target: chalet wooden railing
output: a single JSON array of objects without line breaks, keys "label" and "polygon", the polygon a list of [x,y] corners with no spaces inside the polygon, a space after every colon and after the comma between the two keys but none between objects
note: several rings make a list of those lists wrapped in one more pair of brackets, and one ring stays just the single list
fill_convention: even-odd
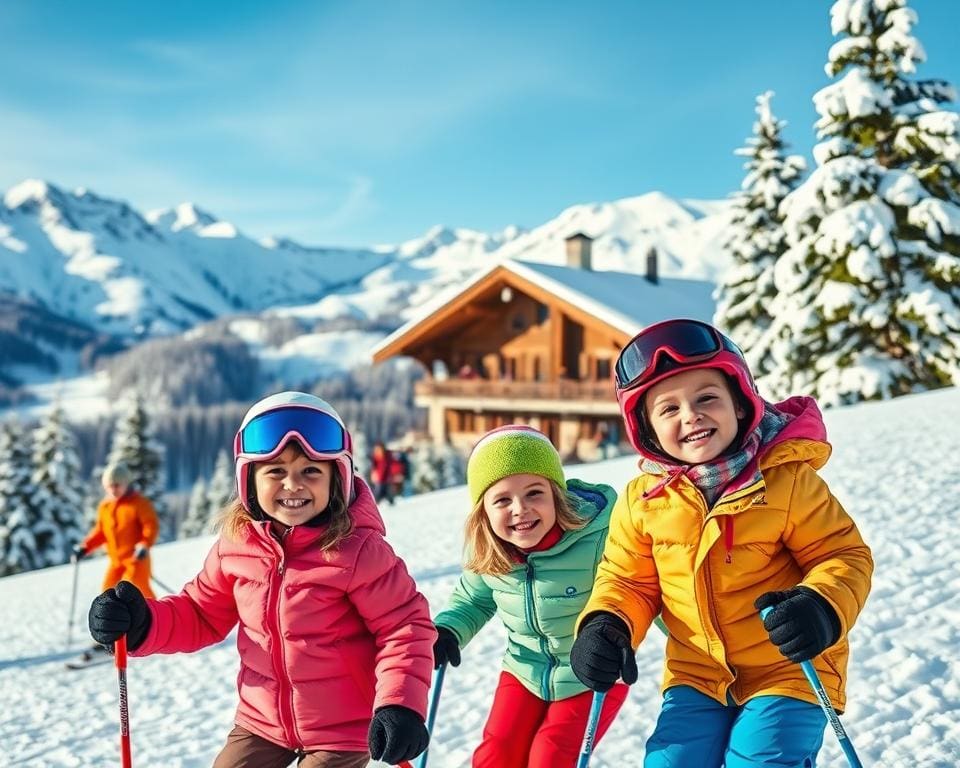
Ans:
[{"label": "chalet wooden railing", "polygon": [[612,382],[584,382],[568,380],[552,382],[523,382],[476,379],[450,379],[446,380],[421,380],[414,385],[416,395],[473,398],[509,399],[570,400],[580,401],[615,400],[614,388]]}]

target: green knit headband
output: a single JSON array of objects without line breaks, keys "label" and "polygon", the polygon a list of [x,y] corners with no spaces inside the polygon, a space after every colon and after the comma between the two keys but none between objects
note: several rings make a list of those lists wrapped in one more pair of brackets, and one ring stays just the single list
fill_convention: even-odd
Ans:
[{"label": "green knit headband", "polygon": [[475,506],[490,486],[508,476],[516,474],[532,474],[541,476],[553,481],[563,489],[566,485],[559,454],[547,437],[535,429],[520,425],[510,425],[488,432],[473,449],[467,464],[467,483],[472,502]]}]

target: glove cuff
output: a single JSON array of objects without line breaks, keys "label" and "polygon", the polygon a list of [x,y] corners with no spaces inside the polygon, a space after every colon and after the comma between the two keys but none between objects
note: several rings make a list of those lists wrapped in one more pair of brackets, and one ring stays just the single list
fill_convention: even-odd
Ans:
[{"label": "glove cuff", "polygon": [[128,651],[135,651],[142,645],[146,638],[152,625],[152,614],[148,605],[147,607],[144,618],[138,627],[131,627],[127,634],[127,641]]},{"label": "glove cuff", "polygon": [[813,604],[819,609],[820,618],[824,627],[828,629],[829,633],[829,637],[825,649],[831,647],[840,639],[841,629],[841,624],[837,613],[826,599],[814,590],[802,585],[798,585],[796,591],[812,599]]},{"label": "glove cuff", "polygon": [[588,614],[580,624],[578,635],[586,630],[589,626],[594,625],[598,626],[602,624],[606,627],[620,631],[629,638],[631,637],[631,632],[629,627],[622,617],[608,611],[597,611],[593,613]]}]

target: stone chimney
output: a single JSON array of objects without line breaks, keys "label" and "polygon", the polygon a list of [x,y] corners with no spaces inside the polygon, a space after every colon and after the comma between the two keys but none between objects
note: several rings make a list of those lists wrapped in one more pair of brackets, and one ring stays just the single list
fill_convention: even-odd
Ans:
[{"label": "stone chimney", "polygon": [[658,284],[658,256],[656,248],[652,247],[647,251],[646,266],[646,279],[653,284]]},{"label": "stone chimney", "polygon": [[589,271],[592,270],[591,249],[593,238],[581,232],[577,232],[565,238],[566,256],[566,262],[568,267],[576,268]]}]

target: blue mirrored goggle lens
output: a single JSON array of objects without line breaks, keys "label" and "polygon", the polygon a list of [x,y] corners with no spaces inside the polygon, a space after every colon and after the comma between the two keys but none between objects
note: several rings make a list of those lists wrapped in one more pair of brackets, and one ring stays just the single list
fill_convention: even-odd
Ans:
[{"label": "blue mirrored goggle lens", "polygon": [[342,426],[330,415],[313,409],[292,407],[274,410],[256,417],[242,429],[240,436],[240,452],[252,454],[270,454],[276,449],[285,435],[292,431],[299,432],[309,444],[309,448],[318,453],[335,453],[345,449],[345,434]]},{"label": "blue mirrored goggle lens", "polygon": [[647,374],[656,361],[656,355],[658,351],[665,348],[684,358],[696,358],[718,353],[721,349],[721,342],[714,330],[708,326],[694,321],[668,323],[650,328],[634,339],[622,350],[615,366],[615,370],[618,386],[623,388],[635,383]]}]

